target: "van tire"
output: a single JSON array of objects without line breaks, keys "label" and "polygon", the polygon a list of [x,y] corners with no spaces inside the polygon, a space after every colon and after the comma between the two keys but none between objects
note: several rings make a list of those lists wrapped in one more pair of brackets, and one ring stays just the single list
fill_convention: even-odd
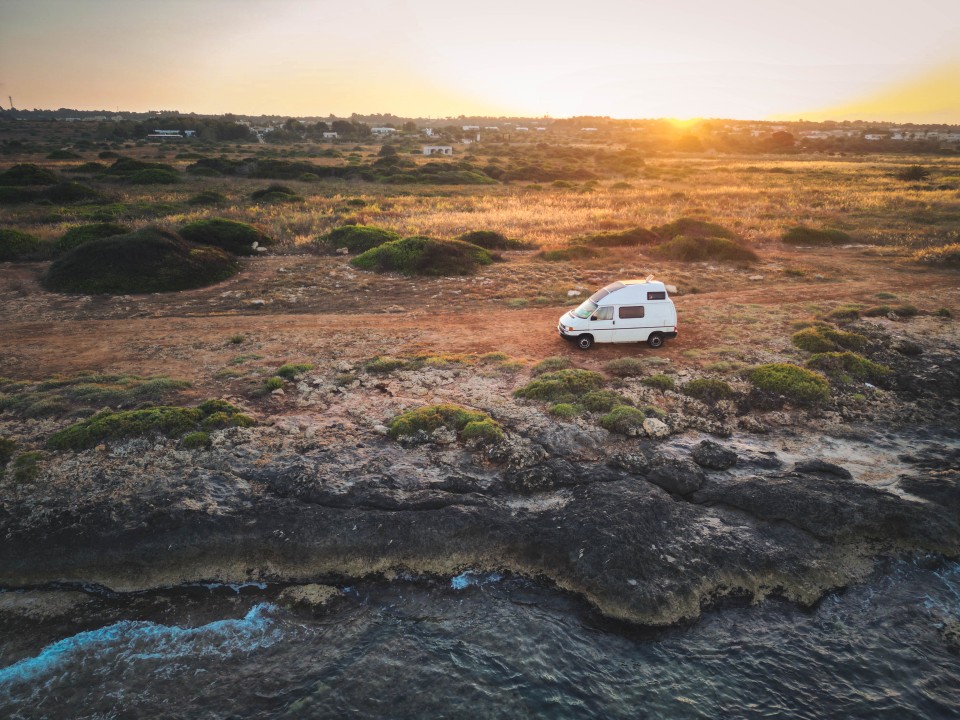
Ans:
[{"label": "van tire", "polygon": [[593,344],[593,337],[589,335],[584,334],[577,337],[577,346],[582,350],[586,350],[590,349]]},{"label": "van tire", "polygon": [[652,333],[648,338],[647,342],[649,346],[654,349],[661,347],[663,345],[664,339],[663,335],[660,333]]}]

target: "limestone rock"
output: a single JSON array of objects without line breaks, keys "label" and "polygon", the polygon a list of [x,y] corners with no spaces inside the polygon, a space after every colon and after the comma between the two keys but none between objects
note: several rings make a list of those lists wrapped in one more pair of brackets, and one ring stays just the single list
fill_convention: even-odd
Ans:
[{"label": "limestone rock", "polygon": [[718,470],[723,470],[731,467],[736,464],[738,457],[736,453],[716,443],[709,440],[704,440],[692,449],[691,455],[692,459],[699,465],[706,468]]}]

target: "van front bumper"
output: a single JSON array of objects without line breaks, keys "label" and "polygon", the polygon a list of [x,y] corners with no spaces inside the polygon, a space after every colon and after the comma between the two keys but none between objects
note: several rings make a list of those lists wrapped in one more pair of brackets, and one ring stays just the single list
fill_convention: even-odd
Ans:
[{"label": "van front bumper", "polygon": [[565,330],[561,322],[557,328],[560,335],[563,339],[572,341],[576,339],[577,335],[568,334]]}]

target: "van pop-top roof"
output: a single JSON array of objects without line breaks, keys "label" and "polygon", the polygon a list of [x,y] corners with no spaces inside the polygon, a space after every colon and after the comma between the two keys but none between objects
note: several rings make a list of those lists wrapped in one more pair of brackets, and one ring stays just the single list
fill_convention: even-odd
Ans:
[{"label": "van pop-top roof", "polygon": [[[629,287],[634,290],[637,285],[644,285],[646,290],[664,293],[663,299],[667,299],[665,284],[659,281],[654,281],[652,274],[644,279],[629,279],[615,282],[608,285],[590,296],[589,300],[598,305],[600,300],[617,291]],[[635,293],[628,293],[632,296]]]}]

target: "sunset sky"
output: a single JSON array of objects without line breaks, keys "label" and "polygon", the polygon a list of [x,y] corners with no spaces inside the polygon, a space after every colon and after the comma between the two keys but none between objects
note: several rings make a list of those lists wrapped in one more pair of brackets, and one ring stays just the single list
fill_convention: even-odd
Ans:
[{"label": "sunset sky", "polygon": [[17,108],[164,109],[210,113],[313,115],[389,112],[404,116],[509,115],[541,116],[606,115],[623,118],[692,117],[851,119],[960,123],[960,0],[915,0],[908,2],[845,0],[786,2],[775,0],[689,0],[685,2],[532,0],[162,0],[1,0],[0,5],[0,101],[11,95]]}]

